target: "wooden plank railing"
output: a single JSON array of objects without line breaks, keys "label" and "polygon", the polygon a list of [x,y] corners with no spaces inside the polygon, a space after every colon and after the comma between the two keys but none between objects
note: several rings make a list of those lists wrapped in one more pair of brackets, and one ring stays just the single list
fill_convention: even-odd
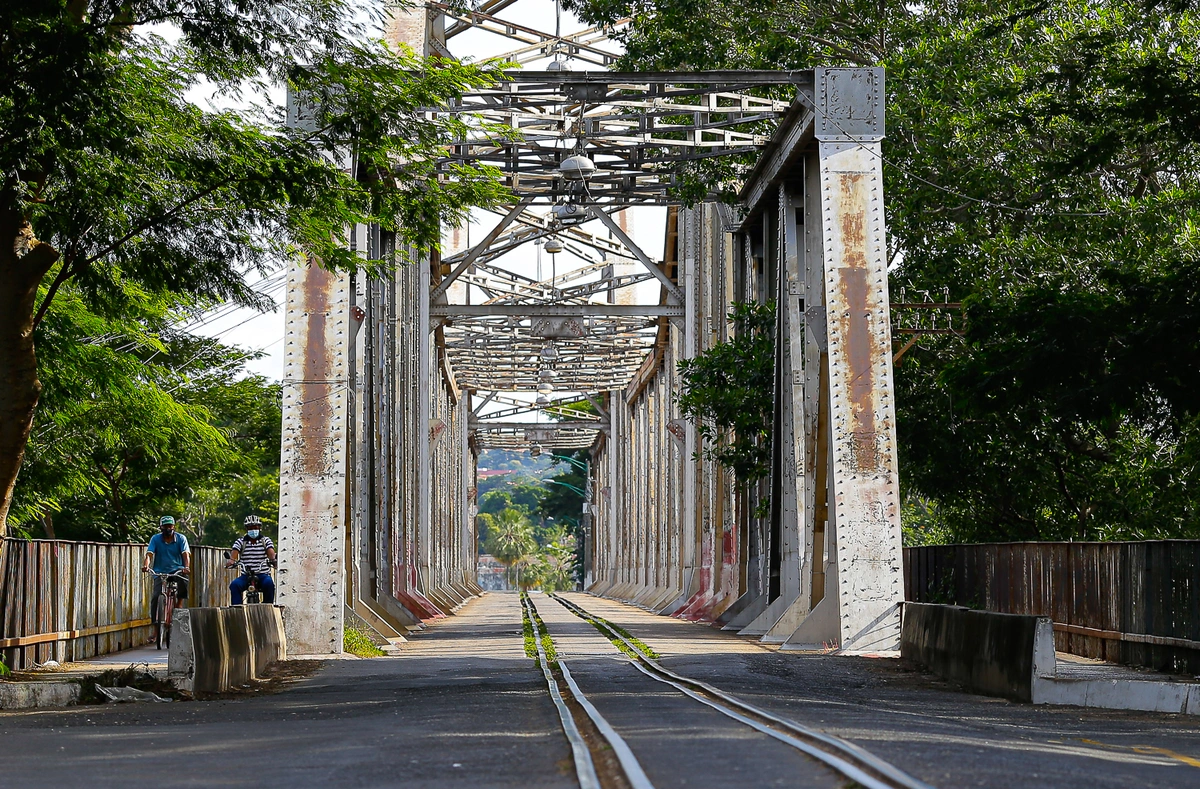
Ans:
[{"label": "wooden plank railing", "polygon": [[[59,541],[0,539],[0,652],[11,669],[24,669],[51,659],[61,662],[84,659],[145,643],[151,637],[149,606],[151,582],[140,570],[146,545]],[[226,605],[231,574],[224,569],[220,548],[193,547],[188,606]]]},{"label": "wooden plank railing", "polygon": [[1056,649],[1069,653],[1177,673],[1200,674],[1200,541],[1169,540],[1114,543],[1040,542],[926,546],[905,549],[905,592],[909,601],[957,604],[992,611],[1049,616],[1055,624]]}]

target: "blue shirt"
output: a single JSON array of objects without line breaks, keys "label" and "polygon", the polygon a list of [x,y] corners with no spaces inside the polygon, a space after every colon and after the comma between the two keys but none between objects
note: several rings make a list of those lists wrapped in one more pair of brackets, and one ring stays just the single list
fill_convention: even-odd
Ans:
[{"label": "blue shirt", "polygon": [[153,536],[148,545],[147,551],[153,554],[153,571],[157,573],[172,573],[184,567],[183,554],[190,552],[186,537],[176,531],[173,542],[167,544],[160,533]]}]

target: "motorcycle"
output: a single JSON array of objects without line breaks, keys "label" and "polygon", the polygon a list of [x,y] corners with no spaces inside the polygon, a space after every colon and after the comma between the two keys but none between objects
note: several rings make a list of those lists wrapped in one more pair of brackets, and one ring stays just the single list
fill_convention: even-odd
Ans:
[{"label": "motorcycle", "polygon": [[[244,604],[257,604],[262,602],[262,594],[257,573],[248,573],[243,562],[239,559],[235,566],[238,570],[239,576],[245,576],[249,578],[249,584],[244,594],[243,599]],[[227,561],[231,559],[231,552],[227,550],[223,552],[223,556]],[[276,567],[277,563],[271,559],[267,564],[272,567]]]}]

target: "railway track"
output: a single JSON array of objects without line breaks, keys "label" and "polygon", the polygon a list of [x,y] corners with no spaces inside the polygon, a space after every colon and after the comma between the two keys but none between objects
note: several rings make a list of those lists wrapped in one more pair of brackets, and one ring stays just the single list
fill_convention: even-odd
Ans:
[{"label": "railway track", "polygon": [[[840,776],[866,789],[934,789],[857,745],[774,714],[701,681],[672,672],[653,659],[646,648],[607,620],[560,596],[548,596],[578,618],[590,623],[630,658],[631,665],[647,677],[668,686],[679,693],[828,767]],[[534,602],[522,593],[523,612],[533,629],[539,660],[575,757],[576,770],[581,789],[616,789],[623,786],[633,789],[655,789],[631,748],[589,700],[571,674],[566,661],[548,655],[542,640],[546,636],[552,646],[553,636],[541,620]]]}]

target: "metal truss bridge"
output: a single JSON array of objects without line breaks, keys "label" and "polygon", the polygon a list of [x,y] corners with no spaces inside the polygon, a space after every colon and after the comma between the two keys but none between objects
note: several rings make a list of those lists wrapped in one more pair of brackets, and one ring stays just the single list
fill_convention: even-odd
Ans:
[{"label": "metal truss bridge", "polygon": [[[626,73],[607,70],[619,53],[605,29],[550,33],[512,19],[511,0],[487,0],[473,9],[434,3],[390,17],[387,36],[426,54],[452,58],[484,52],[526,67],[433,113],[461,113],[472,131],[446,147],[439,173],[449,179],[463,162],[498,167],[513,197],[474,241],[468,228],[445,228],[442,251],[383,280],[333,274],[315,265],[288,273],[279,599],[287,607],[290,650],[308,655],[341,651],[344,617],[357,616],[387,635],[404,635],[454,611],[477,592],[476,468],[485,449],[591,451],[584,527],[587,589],[680,617],[711,621],[796,648],[833,644],[846,653],[896,649],[903,589],[892,382],[893,326],[888,295],[880,145],[884,132],[884,74],[878,69]],[[731,338],[730,305],[751,300],[778,303],[771,477],[748,490],[704,456],[696,427],[680,417],[678,363]],[[346,243],[366,259],[385,257],[389,240],[376,227],[348,228]],[[726,160],[729,183],[703,183],[703,161]],[[644,242],[646,216],[661,217],[662,254]],[[533,249],[550,256],[550,275],[528,263]],[[683,187],[706,198],[685,207],[677,197]],[[736,205],[716,199],[721,190],[738,194]],[[763,498],[772,503],[766,517],[754,513]]]}]

